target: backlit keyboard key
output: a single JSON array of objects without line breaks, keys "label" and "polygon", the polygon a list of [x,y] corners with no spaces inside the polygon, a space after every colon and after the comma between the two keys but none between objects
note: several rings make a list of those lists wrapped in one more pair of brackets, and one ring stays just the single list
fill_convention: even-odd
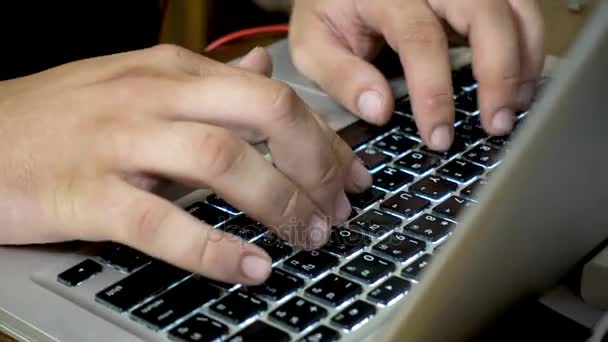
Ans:
[{"label": "backlit keyboard key", "polygon": [[401,219],[389,214],[376,209],[372,209],[351,221],[349,227],[358,231],[377,237],[382,236],[398,227],[401,223]]},{"label": "backlit keyboard key", "polygon": [[485,144],[481,144],[476,146],[472,149],[464,154],[463,158],[486,167],[491,167],[497,164],[500,160],[501,155],[500,150],[496,148]]},{"label": "backlit keyboard key", "polygon": [[398,169],[391,167],[385,167],[378,171],[373,174],[373,185],[380,188],[384,189],[388,191],[395,191],[409,183],[415,178],[411,175]]},{"label": "backlit keyboard key", "polygon": [[447,180],[439,176],[429,175],[420,180],[409,187],[409,191],[413,192],[416,194],[420,195],[436,200],[440,199],[446,196],[458,188],[458,184]]},{"label": "backlit keyboard key", "polygon": [[373,248],[374,252],[400,262],[404,262],[423,252],[426,246],[426,244],[422,241],[412,238],[400,233],[394,233],[376,244]]},{"label": "backlit keyboard key", "polygon": [[290,342],[290,336],[285,332],[262,321],[255,321],[255,322],[238,332],[227,340],[227,342],[257,342],[261,341],[270,342]]},{"label": "backlit keyboard key", "polygon": [[130,314],[136,319],[144,322],[154,329],[163,329],[180,318],[211,301],[218,298],[221,294],[220,290],[211,286],[200,278],[194,277],[188,279],[140,307]]},{"label": "backlit keyboard key", "polygon": [[206,203],[201,202],[197,202],[184,209],[189,213],[200,220],[212,226],[215,226],[230,219],[231,215],[217,208]]},{"label": "backlit keyboard key", "polygon": [[368,123],[362,120],[359,120],[338,131],[338,135],[353,149],[357,149],[358,148],[379,136],[388,131],[392,127],[381,127],[374,125]]},{"label": "backlit keyboard key", "polygon": [[304,280],[298,277],[280,269],[274,268],[269,277],[264,283],[258,286],[254,286],[247,289],[254,294],[266,298],[273,301],[278,301],[290,294],[296,291],[304,285]]},{"label": "backlit keyboard key", "polygon": [[273,235],[271,233],[270,235],[266,235],[254,241],[254,244],[261,248],[265,250],[271,258],[273,263],[280,261],[289,256],[293,253],[293,249],[288,245]]},{"label": "backlit keyboard key", "polygon": [[306,289],[305,293],[309,296],[336,307],[350,300],[362,292],[363,288],[355,282],[334,274],[329,274],[317,282]]},{"label": "backlit keyboard key", "polygon": [[58,275],[58,281],[64,284],[64,285],[72,287],[80,285],[83,282],[91,278],[102,271],[103,267],[99,264],[92,260],[88,259],[65,271]]},{"label": "backlit keyboard key", "polygon": [[461,196],[471,199],[475,199],[477,197],[476,195],[479,190],[484,186],[488,184],[488,183],[487,179],[481,178],[469,185],[460,192]]},{"label": "backlit keyboard key", "polygon": [[449,221],[430,214],[425,214],[415,220],[404,227],[404,232],[410,233],[427,239],[433,242],[437,242],[444,238],[449,234],[453,224]]},{"label": "backlit keyboard key", "polygon": [[418,142],[409,138],[402,134],[396,133],[391,133],[380,140],[374,144],[375,147],[380,149],[388,153],[399,155],[405,153],[418,144]]},{"label": "backlit keyboard key", "polygon": [[155,262],[151,263],[114,284],[99,292],[96,296],[96,300],[103,303],[120,312],[129,310],[133,307],[149,297],[157,294],[183,279],[187,277],[189,273],[162,262]]},{"label": "backlit keyboard key", "polygon": [[269,314],[270,318],[296,331],[301,331],[318,322],[323,318],[327,316],[327,310],[318,305],[300,297],[294,297]]},{"label": "backlit keyboard key", "polygon": [[216,194],[212,194],[206,198],[206,202],[209,204],[227,211],[235,215],[240,213],[240,210],[237,209],[228,203],[222,198],[220,197]]},{"label": "backlit keyboard key", "polygon": [[350,202],[352,207],[359,209],[364,209],[370,206],[376,202],[384,198],[385,192],[379,190],[372,187],[361,193],[355,194],[346,194]]},{"label": "backlit keyboard key", "polygon": [[332,230],[330,238],[327,244],[322,247],[322,250],[332,253],[341,257],[347,257],[363,249],[371,242],[371,238],[365,235],[350,230],[343,227],[337,227]]},{"label": "backlit keyboard key", "polygon": [[244,215],[241,215],[225,223],[217,228],[221,230],[236,236],[246,241],[250,241],[263,234],[266,232],[266,228],[261,224]]},{"label": "backlit keyboard key", "polygon": [[326,326],[323,325],[316,328],[302,338],[297,342],[336,342],[340,339],[341,335],[337,331]]},{"label": "backlit keyboard key", "polygon": [[452,220],[458,220],[459,216],[464,210],[473,206],[474,202],[468,200],[461,197],[456,196],[452,196],[440,204],[433,208],[433,212],[446,217]]},{"label": "backlit keyboard key", "polygon": [[334,324],[346,330],[353,330],[362,324],[367,320],[376,314],[377,310],[375,306],[363,301],[359,300],[351,304],[336,315],[331,319],[332,324]]},{"label": "backlit keyboard key", "polygon": [[430,264],[431,258],[431,254],[424,254],[419,258],[403,269],[401,274],[406,278],[413,280],[418,281],[426,267]]},{"label": "backlit keyboard key", "polygon": [[378,303],[386,306],[401,296],[405,295],[409,290],[411,286],[410,281],[397,277],[393,276],[385,281],[380,285],[371,291],[369,293],[367,297],[370,300]]},{"label": "backlit keyboard key", "polygon": [[423,174],[427,172],[440,164],[440,159],[427,153],[416,151],[412,151],[403,157],[397,160],[395,163],[396,166],[410,172],[417,174]]},{"label": "backlit keyboard key", "polygon": [[267,304],[263,301],[254,296],[239,290],[229,294],[211,306],[210,311],[234,323],[241,323],[253,317],[267,309]]},{"label": "backlit keyboard key", "polygon": [[287,260],[283,263],[284,267],[292,271],[310,278],[314,278],[328,271],[332,268],[337,265],[339,261],[337,257],[322,251],[315,250],[311,251],[301,251]]},{"label": "backlit keyboard key", "polygon": [[431,202],[428,200],[415,195],[411,194],[407,192],[401,192],[388,199],[381,203],[381,208],[387,210],[394,212],[407,218],[413,217],[422,211],[429,206]]},{"label": "backlit keyboard key", "polygon": [[386,276],[395,269],[395,265],[389,261],[369,253],[363,253],[341,267],[340,270],[343,274],[350,276],[365,283],[371,284]]},{"label": "backlit keyboard key", "polygon": [[438,174],[450,179],[452,179],[458,182],[465,183],[469,181],[475,177],[481,175],[484,171],[483,167],[479,166],[467,161],[460,159],[456,159],[443,166],[437,170]]},{"label": "backlit keyboard key", "polygon": [[356,153],[356,155],[361,159],[363,163],[369,170],[373,170],[385,163],[390,162],[391,157],[387,155],[376,149],[371,148],[367,148]]},{"label": "backlit keyboard key", "polygon": [[142,253],[127,246],[116,244],[110,244],[103,248],[99,254],[99,258],[107,265],[126,273],[130,273],[135,270],[143,266],[151,261],[150,257]]},{"label": "backlit keyboard key", "polygon": [[202,314],[196,314],[196,315],[188,319],[169,331],[169,336],[173,339],[182,342],[216,341],[229,332],[228,327],[222,323]]}]

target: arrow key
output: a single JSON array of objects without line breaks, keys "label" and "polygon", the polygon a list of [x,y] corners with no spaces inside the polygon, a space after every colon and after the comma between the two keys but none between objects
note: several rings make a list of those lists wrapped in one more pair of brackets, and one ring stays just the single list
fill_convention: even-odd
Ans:
[{"label": "arrow key", "polygon": [[383,305],[388,305],[407,293],[409,290],[411,285],[410,281],[397,277],[393,276],[385,281],[380,285],[371,291],[370,291],[368,295],[368,299]]}]

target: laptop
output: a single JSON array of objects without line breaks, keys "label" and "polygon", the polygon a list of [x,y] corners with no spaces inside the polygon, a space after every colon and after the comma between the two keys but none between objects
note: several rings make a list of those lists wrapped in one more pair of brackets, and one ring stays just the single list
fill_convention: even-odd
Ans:
[{"label": "laptop", "polygon": [[269,47],[275,61],[274,77],[290,84],[310,106],[324,116],[374,172],[374,188],[362,195],[350,197],[356,213],[346,224],[334,228],[329,244],[316,251],[302,251],[279,240],[258,224],[243,224],[242,213],[205,189],[166,194],[194,216],[266,249],[274,260],[273,272],[267,283],[251,288],[212,281],[176,268],[124,246],[108,243],[93,244],[80,242],[40,246],[0,247],[0,328],[22,341],[258,341],[463,341],[470,338],[518,299],[550,288],[607,237],[608,167],[606,160],[608,117],[608,20],[608,3],[602,2],[569,54],[554,70],[549,61],[542,93],[529,110],[519,113],[516,132],[509,137],[488,137],[479,127],[475,101],[476,85],[468,65],[470,57],[466,50],[453,50],[454,83],[457,94],[457,142],[448,153],[436,154],[422,146],[412,119],[402,78],[392,80],[397,98],[394,120],[380,128],[359,121],[294,70],[285,40]]}]

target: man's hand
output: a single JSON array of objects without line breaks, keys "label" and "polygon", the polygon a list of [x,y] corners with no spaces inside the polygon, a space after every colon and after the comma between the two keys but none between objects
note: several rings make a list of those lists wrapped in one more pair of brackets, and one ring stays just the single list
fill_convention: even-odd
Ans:
[{"label": "man's hand", "polygon": [[514,111],[527,105],[533,96],[536,82],[543,68],[544,58],[542,18],[534,0],[295,0],[290,31],[290,44],[295,65],[351,111],[367,121],[378,124],[384,123],[390,118],[394,100],[387,82],[380,72],[369,63],[385,43],[399,54],[405,73],[416,122],[423,139],[430,148],[446,151],[453,139],[454,106],[450,62],[448,56],[448,31],[453,31],[468,38],[473,52],[473,68],[475,77],[480,82],[479,97],[482,125],[488,133],[498,135],[510,133],[514,120]]},{"label": "man's hand", "polygon": [[[308,248],[317,248],[326,241],[330,225],[344,222],[352,211],[344,191],[357,192],[371,186],[371,177],[346,144],[285,85],[261,75],[271,71],[270,57],[262,50],[257,48],[236,67],[217,63],[184,49],[172,46],[159,47],[71,63],[28,77],[0,82],[0,221],[0,244],[25,244],[77,240],[119,242],[185,269],[225,282],[259,284],[270,273],[270,258],[262,250],[210,227],[151,191],[159,180],[171,180],[190,186],[210,188],[230,203],[292,242]],[[267,161],[250,144],[265,140],[272,154],[273,164]]]}]

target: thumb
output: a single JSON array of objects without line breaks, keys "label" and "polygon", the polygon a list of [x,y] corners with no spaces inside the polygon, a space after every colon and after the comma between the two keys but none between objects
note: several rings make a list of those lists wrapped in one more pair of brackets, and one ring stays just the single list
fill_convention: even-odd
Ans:
[{"label": "thumb", "polygon": [[269,77],[272,75],[272,70],[273,66],[271,57],[265,49],[261,47],[257,47],[252,50],[240,60],[239,59],[238,66],[241,68],[249,71]]}]

